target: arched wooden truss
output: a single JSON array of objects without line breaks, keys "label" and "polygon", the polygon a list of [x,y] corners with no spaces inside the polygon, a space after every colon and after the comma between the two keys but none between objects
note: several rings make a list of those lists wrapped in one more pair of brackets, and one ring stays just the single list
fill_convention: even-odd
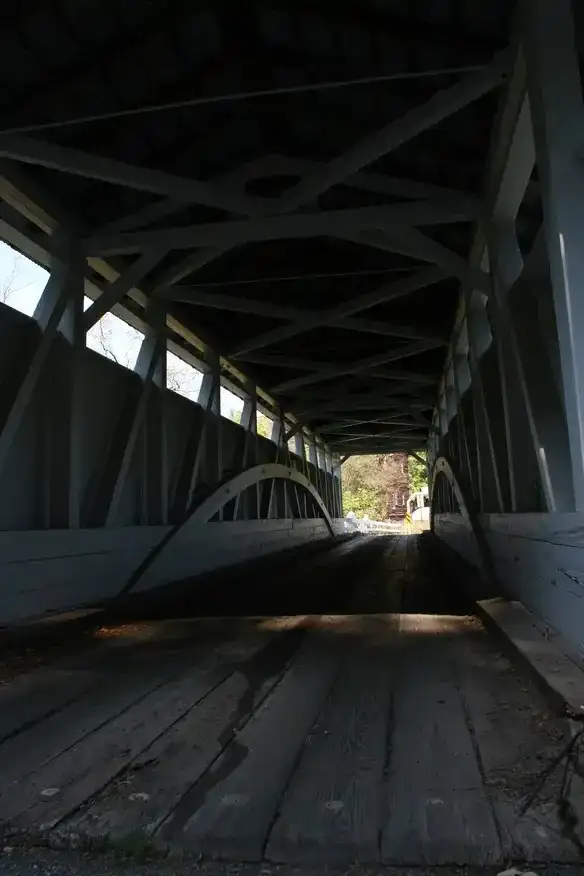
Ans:
[{"label": "arched wooden truss", "polygon": [[481,524],[480,518],[475,509],[471,492],[466,486],[453,461],[445,456],[439,456],[435,461],[432,471],[430,484],[431,494],[431,529],[434,530],[435,514],[443,512],[457,512],[461,514],[468,530],[472,535],[476,543],[483,573],[493,583],[497,578],[491,552]]},{"label": "arched wooden truss", "polygon": [[323,501],[318,492],[308,479],[296,469],[277,463],[270,463],[254,466],[245,470],[224,483],[194,509],[182,526],[187,525],[189,521],[196,522],[208,522],[229,502],[244,491],[265,481],[274,480],[283,480],[295,484],[303,489],[309,494],[321,513],[331,535],[335,535],[331,517]]},{"label": "arched wooden truss", "polygon": [[224,507],[246,490],[267,481],[283,480],[299,487],[307,493],[322,516],[331,537],[335,536],[332,519],[319,493],[308,479],[296,469],[277,463],[267,463],[248,468],[227,480],[208,496],[203,499],[193,508],[185,519],[171,529],[149,554],[129,580],[120,595],[125,594],[132,590],[145,573],[164,551],[172,549],[172,542],[179,532],[184,535],[190,526],[211,521]]},{"label": "arched wooden truss", "polygon": [[467,525],[474,530],[479,524],[473,509],[472,499],[468,491],[462,484],[454,463],[447,456],[439,456],[436,460],[432,470],[431,481],[431,509],[432,527],[434,515],[442,511],[453,510],[452,508],[442,507],[445,505],[444,482],[448,485],[458,505],[460,511]]}]

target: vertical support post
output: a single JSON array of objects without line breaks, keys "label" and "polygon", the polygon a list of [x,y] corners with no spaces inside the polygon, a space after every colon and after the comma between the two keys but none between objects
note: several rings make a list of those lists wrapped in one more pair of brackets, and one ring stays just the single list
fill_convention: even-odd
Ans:
[{"label": "vertical support post", "polygon": [[[464,414],[458,376],[460,368],[468,368],[467,357],[456,353],[454,360],[452,372],[453,380],[453,387],[456,403],[457,413],[457,417],[459,424],[459,432],[462,438],[462,444],[461,461],[466,462],[466,470],[468,481],[475,494],[474,481],[474,474],[470,456],[466,419]],[[429,477],[429,489],[431,489],[430,476]]]},{"label": "vertical support post", "polygon": [[[304,476],[308,478],[308,469],[303,431],[301,430],[296,434],[295,439],[296,452],[301,460],[301,470]],[[308,519],[309,506],[308,495],[306,491],[303,491],[302,498],[303,518]]]},{"label": "vertical support post", "polygon": [[134,371],[140,380],[136,399],[123,407],[104,457],[95,469],[88,488],[83,507],[83,518],[87,525],[112,525],[115,521],[132,458],[145,421],[155,374],[160,365],[161,356],[166,355],[166,345],[154,331],[146,335],[141,345]]},{"label": "vertical support post", "polygon": [[[156,362],[152,378],[152,388],[148,402],[143,433],[144,445],[143,490],[143,518],[148,525],[165,525],[168,521],[168,468],[165,406],[166,398],[166,313],[162,302],[155,301],[148,306],[147,314],[149,323],[146,334],[146,339],[154,349]],[[136,369],[144,379],[147,373],[148,350],[145,346],[144,351],[140,351],[136,365]]]},{"label": "vertical support post", "polygon": [[453,387],[453,365],[451,361],[445,375],[444,390],[444,402],[449,439],[449,452],[453,457],[460,458],[462,449],[461,446],[461,437],[459,425],[456,419],[457,408],[456,399]]},{"label": "vertical support post", "polygon": [[325,468],[325,473],[327,489],[327,507],[330,515],[334,517],[334,502],[333,479],[332,455],[326,446],[323,452]]},{"label": "vertical support post", "polygon": [[334,464],[332,451],[329,451],[328,457],[329,477],[330,506],[329,511],[331,517],[336,517],[336,495],[334,471]]},{"label": "vertical support post", "polygon": [[[285,482],[273,480],[264,485],[262,496],[262,503],[261,518],[270,518],[272,514],[272,510],[275,502],[275,514],[276,518],[280,517],[287,518],[287,509],[286,486]],[[271,439],[276,446],[275,463],[281,463],[286,449],[284,445],[285,427],[281,410],[278,419],[273,421],[271,435]]]},{"label": "vertical support post", "polygon": [[[308,438],[308,461],[318,472],[318,466],[316,448],[316,442],[314,437]],[[314,482],[314,486],[318,489],[318,479],[316,474],[309,479]]]},{"label": "vertical support post", "polygon": [[[505,407],[509,470],[511,475],[513,510],[536,511],[538,471],[546,509],[553,512],[574,510],[574,496],[570,462],[570,448],[563,406],[547,355],[547,350],[539,321],[536,301],[532,294],[532,284],[541,280],[537,260],[530,259],[513,288],[513,278],[521,272],[521,264],[513,246],[514,230],[494,222],[491,231],[491,244],[495,277],[493,289],[494,306],[493,311],[497,321],[499,344],[499,358]],[[532,454],[528,452],[527,442],[531,442]]]},{"label": "vertical support post", "polygon": [[0,389],[0,471],[6,463],[8,456],[39,381],[67,307],[69,296],[65,274],[60,263],[56,263],[54,266],[36,311],[35,318],[39,325],[41,332],[39,340],[30,358],[19,369],[18,364],[15,368],[17,375],[15,380],[4,380]]},{"label": "vertical support post", "polygon": [[303,443],[302,436],[301,432],[297,432],[294,437],[294,451],[295,455],[302,459],[303,455]]},{"label": "vertical support post", "polygon": [[[509,340],[502,331],[496,331],[496,340],[506,441],[511,510],[515,512],[528,509],[522,508],[522,499],[528,491],[521,469],[525,454],[520,445],[526,439],[526,432],[523,428],[525,418],[523,401],[515,367],[513,353]],[[519,251],[510,245],[507,235],[496,236],[494,223],[489,238],[489,261],[493,268],[494,298],[501,297],[507,293],[515,280],[520,274],[523,267],[523,260]]]},{"label": "vertical support post", "polygon": [[64,295],[64,307],[52,351],[50,383],[45,386],[45,424],[43,432],[45,453],[44,466],[44,523],[47,528],[78,528],[81,524],[81,466],[82,462],[81,409],[82,352],[85,346],[85,333],[83,322],[84,278],[85,258],[72,239],[62,239],[62,260],[54,264],[55,283],[48,282],[37,306],[35,317],[41,324],[50,322],[50,316],[59,306],[59,299]]},{"label": "vertical support post", "polygon": [[[304,496],[301,497],[300,492],[296,483],[292,483],[292,505],[293,513],[300,519],[306,516],[305,511],[305,500]],[[292,459],[292,453],[288,445],[287,450],[288,463],[290,467],[298,468],[296,461]],[[294,449],[294,454],[298,455],[299,448],[298,433],[293,437]]]},{"label": "vertical support post", "polygon": [[320,451],[320,471],[321,493],[324,502],[328,507],[328,490],[327,479],[326,456],[326,448],[321,444]]},{"label": "vertical support post", "polygon": [[[298,519],[302,517],[297,485],[283,480],[281,483],[281,492],[283,500],[284,515],[286,518],[290,516]],[[285,439],[287,429],[285,419],[284,410],[280,409],[278,425],[279,447],[282,462],[290,468],[292,465],[291,453],[288,443]]]},{"label": "vertical support post", "polygon": [[326,502],[326,498],[324,495],[322,480],[322,476],[320,462],[321,459],[320,448],[316,439],[315,438],[314,449],[314,462],[316,470],[316,483],[318,492],[321,497]]},{"label": "vertical support post", "polygon": [[464,290],[469,351],[469,363],[472,379],[472,387],[475,415],[477,450],[477,462],[479,477],[480,511],[497,511],[501,513],[504,508],[499,476],[498,465],[480,367],[480,356],[490,341],[490,329],[482,293],[474,293],[465,285]]},{"label": "vertical support post", "polygon": [[582,149],[584,124],[584,108],[574,30],[573,7],[569,0],[521,0],[522,30],[538,172],[541,180],[545,230],[555,304],[576,511],[584,512],[584,346],[581,339],[584,328],[584,251],[581,244],[584,227],[584,207],[581,194],[584,189],[584,173]]},{"label": "vertical support post", "polygon": [[[304,475],[303,446],[303,441],[301,432],[297,432],[293,437],[294,449],[294,454],[297,459],[294,460],[294,467],[300,470]],[[299,492],[297,488],[295,488],[297,504],[300,518],[306,518],[307,514],[306,493],[305,491]]]},{"label": "vertical support post", "polygon": [[335,491],[335,517],[339,518],[343,518],[342,491],[342,466],[341,466],[339,454],[335,453],[333,456],[333,472]]},{"label": "vertical support post", "polygon": [[325,505],[329,508],[328,480],[327,471],[326,446],[320,446],[320,468],[321,490],[321,494]]},{"label": "vertical support post", "polygon": [[[264,500],[264,508],[268,509],[261,515],[270,518],[274,510],[274,502],[275,504],[275,510],[274,515],[277,519],[279,515],[279,507],[278,496],[281,485],[272,480],[266,485],[267,495],[267,500]],[[276,445],[275,460],[277,463],[281,461],[281,454],[282,424],[279,418],[273,421],[271,431],[270,440]]]},{"label": "vertical support post", "polygon": [[316,440],[313,435],[308,440],[308,463],[314,467],[314,473],[309,467],[307,472],[310,480],[313,484],[320,495],[320,488],[318,472],[318,466]]},{"label": "vertical support post", "polygon": [[[207,421],[205,431],[205,441],[204,448],[205,462],[203,475],[209,488],[214,489],[221,481],[223,474],[222,434],[221,409],[221,396],[220,363],[219,356],[208,349],[207,354],[207,360],[210,367],[209,374],[209,382],[212,387],[212,391],[209,390],[210,403],[207,410]],[[223,520],[223,510],[218,512],[219,520]]]},{"label": "vertical support post", "polygon": [[172,519],[174,523],[181,522],[190,508],[197,483],[202,462],[204,458],[208,427],[210,419],[209,415],[214,400],[215,392],[214,376],[212,372],[206,372],[203,378],[197,402],[202,409],[201,425],[191,429],[186,442],[184,453],[175,488],[172,510]]},{"label": "vertical support post", "polygon": [[[257,433],[257,393],[255,383],[247,380],[246,387],[247,394],[242,412],[241,425],[245,430],[244,450],[241,465],[242,470],[250,466],[257,465],[259,461]],[[244,509],[245,519],[258,519],[260,514],[260,483],[247,490],[244,499]],[[240,500],[239,495],[235,500],[234,519],[237,519]]]}]

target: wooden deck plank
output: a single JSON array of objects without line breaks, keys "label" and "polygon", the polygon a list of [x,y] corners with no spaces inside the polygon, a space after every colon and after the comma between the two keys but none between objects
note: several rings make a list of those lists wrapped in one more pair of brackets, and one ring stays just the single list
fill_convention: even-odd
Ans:
[{"label": "wooden deck plank", "polygon": [[390,642],[379,648],[364,647],[348,638],[346,655],[338,678],[288,788],[267,845],[266,856],[271,861],[293,864],[324,864],[332,866],[347,866],[356,861],[371,862],[379,859],[380,791],[387,751],[387,739],[393,668]]},{"label": "wooden deck plank", "polygon": [[330,637],[312,633],[310,638],[282,680],[258,711],[188,796],[184,799],[162,831],[162,835],[173,843],[212,858],[242,861],[261,861],[268,833],[302,745],[321,709],[333,680],[337,664],[337,650]]},{"label": "wooden deck plank", "polygon": [[161,666],[155,671],[120,670],[116,673],[105,673],[94,687],[70,704],[52,714],[47,718],[6,741],[0,747],[0,778],[2,785],[0,792],[0,813],[2,809],[2,799],[12,784],[21,782],[45,764],[56,758],[139,700],[179,671],[175,660],[171,669]]},{"label": "wooden deck plank", "polygon": [[483,865],[500,861],[501,855],[490,806],[485,796],[478,794],[476,790],[442,790],[439,794],[423,789],[406,787],[392,801],[389,827],[384,833],[382,843],[383,862],[408,866],[427,865],[438,866],[447,864],[461,866],[472,864]]},{"label": "wooden deck plank", "polygon": [[[0,745],[0,829],[16,829],[30,838],[76,844],[81,839],[150,839],[205,856],[243,862],[263,859],[292,866],[349,866],[356,862],[415,866],[504,864],[510,860],[577,862],[581,856],[557,816],[554,779],[526,818],[517,819],[518,808],[537,776],[566,741],[567,722],[549,713],[530,680],[512,668],[477,619],[441,613],[459,609],[458,597],[436,578],[423,538],[419,554],[415,537],[365,540],[338,565],[330,561],[287,581],[284,595],[271,594],[275,608],[307,606],[334,614],[207,621],[156,621],[105,630],[104,635],[120,636],[0,686],[0,725],[10,738]],[[399,635],[388,636],[399,610],[440,612],[401,616]],[[581,782],[575,792],[584,801]]]},{"label": "wooden deck plank", "polygon": [[99,674],[91,670],[46,669],[42,668],[16,678],[0,687],[0,744],[25,729],[31,727],[72,703],[99,681]]},{"label": "wooden deck plank", "polygon": [[116,840],[129,834],[151,836],[158,827],[224,749],[236,736],[277,682],[301,641],[300,631],[286,631],[247,661],[240,664],[233,673],[141,753],[121,776],[62,826],[63,832],[82,837],[98,837]]},{"label": "wooden deck plank", "polygon": [[401,535],[396,538],[395,545],[387,561],[388,568],[394,572],[404,572],[406,567],[408,546],[408,540],[407,536]]},{"label": "wooden deck plank", "polygon": [[394,553],[397,548],[399,540],[394,538],[383,546],[383,551],[376,550],[373,554],[371,563],[365,569],[359,568],[357,580],[358,584],[349,595],[343,606],[343,610],[353,611],[357,610],[363,614],[388,613],[398,613],[401,606],[403,575],[401,570],[395,570],[392,565]]},{"label": "wooden deck plank", "polygon": [[401,622],[402,650],[394,707],[394,727],[388,788],[389,810],[388,819],[382,834],[382,857],[384,862],[402,865],[485,864],[500,860],[501,853],[496,826],[484,788],[462,704],[446,649],[448,626],[446,619],[429,616],[402,616]]},{"label": "wooden deck plank", "polygon": [[[174,672],[165,678],[158,677],[158,686],[153,688],[153,680],[157,677],[150,667],[145,676],[139,700],[135,695],[140,689],[135,678],[129,686],[121,685],[120,696],[131,700],[112,714],[114,695],[110,697],[109,720],[103,721],[90,733],[87,728],[92,724],[91,714],[84,718],[81,712],[76,716],[85,722],[86,733],[80,740],[49,760],[25,779],[4,787],[0,799],[0,822],[19,832],[46,832],[82,805],[89,797],[98,792],[120,773],[147,746],[233,671],[233,660],[218,650],[198,657],[188,665],[187,651],[182,654],[182,672],[177,674],[177,655],[174,655]],[[265,644],[266,636],[254,636],[248,640],[246,657]],[[106,695],[101,707],[107,712],[108,700]],[[13,742],[21,741],[23,734]]]},{"label": "wooden deck plank", "polygon": [[[67,629],[62,626],[63,649],[47,656],[50,663],[0,682],[0,744],[5,740],[63,710],[106,679],[119,677],[121,665],[125,674],[131,670],[137,675],[143,675],[153,666],[153,687],[159,670],[179,669],[185,650],[202,649],[204,645],[224,648],[236,642],[238,635],[249,632],[253,627],[249,622],[230,622],[228,631],[220,631],[216,622],[187,620],[124,624],[107,624],[95,630],[91,642],[72,648],[67,643]],[[35,749],[33,737],[29,737],[28,750]],[[68,716],[65,725],[76,723]]]}]

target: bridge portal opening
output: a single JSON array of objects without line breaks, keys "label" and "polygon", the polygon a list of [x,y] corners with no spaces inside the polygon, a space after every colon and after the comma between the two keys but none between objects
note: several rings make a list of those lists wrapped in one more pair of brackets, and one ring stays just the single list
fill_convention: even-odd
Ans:
[{"label": "bridge portal opening", "polygon": [[[345,457],[342,466],[343,511],[348,528],[372,532],[413,532],[429,528],[430,508],[427,467],[425,454],[422,450],[414,455],[404,451],[376,454],[355,452]],[[347,448],[358,446],[359,434],[352,434],[355,430],[346,429],[343,439]]]}]

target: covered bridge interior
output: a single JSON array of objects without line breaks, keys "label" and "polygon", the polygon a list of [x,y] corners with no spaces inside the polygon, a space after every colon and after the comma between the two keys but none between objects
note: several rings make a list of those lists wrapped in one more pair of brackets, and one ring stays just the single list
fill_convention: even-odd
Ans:
[{"label": "covered bridge interior", "polygon": [[[513,858],[572,861],[584,845],[549,806],[517,829],[511,797],[492,796],[500,765],[487,740],[499,732],[510,771],[509,739],[553,755],[568,729],[553,717],[545,740],[540,726],[486,724],[506,696],[530,710],[540,694],[511,678],[471,607],[486,596],[501,600],[480,610],[527,640],[543,635],[575,686],[566,702],[577,711],[584,642],[584,400],[583,103],[580,67],[584,45],[583,11],[569,0],[414,0],[199,2],[148,0],[23,0],[7,13],[0,36],[0,238],[51,273],[32,318],[0,304],[0,624],[8,634],[65,612],[102,611],[98,627],[80,625],[97,640],[117,635],[112,610],[151,618],[128,635],[141,673],[152,656],[142,639],[152,632],[154,661],[195,669],[181,682],[158,666],[147,696],[173,677],[169,721],[125,711],[128,733],[141,721],[134,752],[101,784],[71,771],[75,721],[40,698],[31,725],[25,679],[3,693],[16,707],[0,730],[0,774],[19,784],[19,797],[0,795],[0,824],[23,834],[62,828],[68,837],[124,836],[137,830],[201,854],[235,860],[493,864]],[[423,540],[346,538],[342,506],[342,464],[347,455],[427,451],[433,533]],[[87,333],[110,311],[143,333],[135,368],[126,369],[86,348]],[[199,766],[158,738],[193,716],[205,755]],[[375,769],[353,761],[337,737],[349,711],[377,757]],[[169,352],[201,375],[189,399],[174,392],[166,377]],[[144,783],[133,811],[109,784],[137,758]],[[328,724],[315,755],[297,758],[324,701]],[[234,623],[245,644],[225,644],[234,628],[192,618],[231,615],[271,618]],[[224,696],[229,729],[209,743],[215,696]],[[17,756],[1,739],[34,752],[38,763],[24,784]],[[61,714],[60,753],[46,751],[46,715]],[[242,400],[240,423],[221,415],[224,389]],[[430,760],[404,772],[414,746],[444,766],[434,777]],[[398,818],[377,805],[387,779],[389,799],[406,801]],[[433,589],[433,551],[455,571]],[[119,696],[135,710],[140,681],[129,675]],[[243,761],[232,746],[244,715],[249,739]],[[394,694],[385,681],[398,651],[403,673]],[[324,763],[325,804],[307,779]],[[151,771],[173,749],[173,779]],[[350,790],[355,770],[366,784],[363,807]],[[65,705],[85,715],[83,684]],[[209,780],[215,756],[237,766]],[[249,790],[258,772],[272,776],[255,799]],[[203,662],[191,655],[192,640],[211,643]],[[284,726],[281,755],[263,744]],[[258,435],[258,414],[271,420],[271,436]],[[82,676],[107,672],[93,655]],[[461,761],[445,753],[453,737],[460,741]],[[107,744],[91,735],[92,757]],[[455,595],[454,578],[464,581],[464,600]],[[114,715],[111,698],[94,707]],[[251,695],[240,715],[232,702]],[[393,733],[391,769],[386,744]]]},{"label": "covered bridge interior", "polygon": [[[502,90],[513,72],[512,11],[505,2],[482,9],[473,4],[348,4],[334,11],[322,4],[149,3],[129,3],[110,8],[97,4],[18,7],[1,37],[6,86],[3,90],[1,228],[3,239],[52,271],[33,322],[3,308],[3,430],[0,436],[0,481],[7,500],[0,514],[10,545],[15,529],[23,534],[18,568],[29,580],[28,546],[57,528],[69,554],[101,555],[83,574],[86,601],[117,594],[145,562],[155,584],[290,541],[331,535],[341,517],[340,462],[348,454],[420,449],[426,446],[469,252],[484,210],[485,171]],[[84,350],[86,332],[110,309],[146,336],[133,376]],[[5,619],[77,603],[80,562],[65,571],[57,548],[57,574],[19,608],[18,583],[0,596]],[[166,389],[165,347],[206,375],[195,404],[186,404]],[[245,400],[239,428],[220,417],[220,384]],[[258,409],[274,419],[272,441],[255,436]],[[521,223],[526,235],[538,217],[537,185]],[[238,525],[210,528],[196,525],[210,519]],[[237,475],[231,492],[216,492]],[[82,294],[94,301],[83,313]],[[284,529],[266,520],[289,520]],[[283,469],[256,469],[267,462]],[[170,536],[174,548],[160,552]]]}]

